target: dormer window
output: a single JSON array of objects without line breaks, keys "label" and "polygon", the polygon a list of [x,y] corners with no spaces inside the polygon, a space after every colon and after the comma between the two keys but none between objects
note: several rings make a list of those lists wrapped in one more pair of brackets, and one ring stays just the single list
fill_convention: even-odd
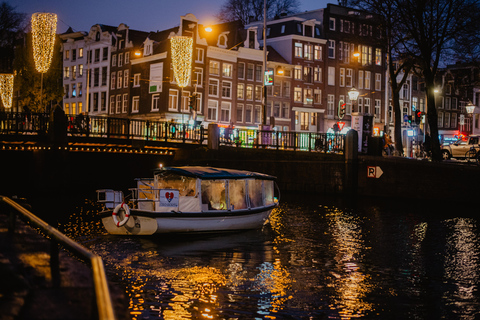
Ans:
[{"label": "dormer window", "polygon": [[284,34],[285,32],[285,25],[282,25],[281,28],[281,33]]},{"label": "dormer window", "polygon": [[217,42],[218,47],[225,48],[227,47],[227,38],[226,34],[220,34],[218,40],[218,44]]},{"label": "dormer window", "polygon": [[98,33],[97,31],[95,38],[96,41],[100,41],[100,36],[101,36],[99,31]]},{"label": "dormer window", "polygon": [[329,29],[333,31],[335,31],[335,18],[330,18],[329,21]]}]

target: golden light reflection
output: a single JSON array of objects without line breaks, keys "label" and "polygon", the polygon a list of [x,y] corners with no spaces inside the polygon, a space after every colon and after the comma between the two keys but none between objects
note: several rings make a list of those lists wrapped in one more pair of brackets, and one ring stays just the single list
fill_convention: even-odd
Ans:
[{"label": "golden light reflection", "polygon": [[331,272],[331,283],[327,285],[337,292],[334,296],[333,303],[330,308],[339,312],[341,319],[348,319],[365,316],[368,311],[374,310],[372,304],[363,300],[372,289],[371,276],[362,272],[360,265],[365,251],[369,249],[365,246],[359,221],[358,219],[333,207],[327,214],[329,220],[329,233],[333,236],[332,249],[336,254],[335,258],[336,262],[336,270]]},{"label": "golden light reflection", "polygon": [[260,272],[255,276],[254,288],[264,295],[265,295],[265,298],[259,301],[260,309],[266,312],[277,312],[283,309],[283,307],[288,300],[293,298],[288,293],[291,289],[293,280],[289,272],[278,258],[274,263],[265,262],[258,268]]},{"label": "golden light reflection", "polygon": [[476,230],[475,222],[471,219],[461,218],[458,218],[445,222],[450,226],[451,232],[447,237],[446,242],[447,246],[445,254],[444,273],[445,282],[451,284],[450,289],[445,294],[444,299],[446,299],[448,304],[453,303],[457,309],[461,309],[460,314],[465,314],[475,315],[479,301],[477,293],[479,289],[477,285],[480,281],[480,263],[479,259],[480,255],[480,240],[478,236],[478,230]]}]

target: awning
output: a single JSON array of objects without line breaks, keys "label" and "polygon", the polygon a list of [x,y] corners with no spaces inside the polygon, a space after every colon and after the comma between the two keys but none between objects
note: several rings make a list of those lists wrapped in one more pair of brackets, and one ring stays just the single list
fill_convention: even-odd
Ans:
[{"label": "awning", "polygon": [[325,109],[320,109],[304,107],[293,107],[292,110],[295,111],[305,112],[314,113],[325,113]]}]

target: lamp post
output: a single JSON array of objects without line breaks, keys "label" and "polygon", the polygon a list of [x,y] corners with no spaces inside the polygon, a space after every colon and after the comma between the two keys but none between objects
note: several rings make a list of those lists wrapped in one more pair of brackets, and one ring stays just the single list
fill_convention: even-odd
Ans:
[{"label": "lamp post", "polygon": [[465,108],[466,108],[467,113],[469,114],[472,119],[471,122],[471,133],[473,133],[473,116],[476,106],[469,101]]},{"label": "lamp post", "polygon": [[348,94],[349,98],[352,102],[352,108],[351,113],[355,112],[354,111],[354,104],[356,100],[357,100],[359,95],[359,91],[354,88],[356,87],[351,87],[353,88],[348,91]]}]

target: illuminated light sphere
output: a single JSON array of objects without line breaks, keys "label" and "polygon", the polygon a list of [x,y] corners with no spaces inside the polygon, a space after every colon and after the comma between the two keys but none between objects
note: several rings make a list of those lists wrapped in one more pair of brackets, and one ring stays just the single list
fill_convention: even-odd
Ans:
[{"label": "illuminated light sphere", "polygon": [[36,70],[41,73],[46,73],[50,66],[53,54],[57,23],[57,15],[52,13],[34,13],[31,20],[32,28],[32,39],[33,53]]},{"label": "illuminated light sphere", "polygon": [[13,90],[14,79],[14,75],[12,74],[0,74],[0,91],[1,97],[4,107],[8,109],[11,108],[12,104]]},{"label": "illuminated light sphere", "polygon": [[190,81],[192,64],[193,38],[189,37],[181,36],[176,36],[171,38],[171,49],[173,69],[176,80],[179,87],[184,87],[188,85]]}]

